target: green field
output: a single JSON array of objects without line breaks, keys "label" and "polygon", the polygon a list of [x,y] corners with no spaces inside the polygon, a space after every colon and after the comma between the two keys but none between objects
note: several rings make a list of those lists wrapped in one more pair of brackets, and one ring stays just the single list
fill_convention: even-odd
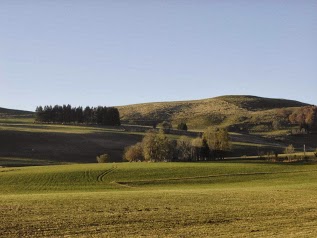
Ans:
[{"label": "green field", "polygon": [[50,166],[0,168],[0,190],[1,210],[0,237],[44,236],[129,237],[252,237],[313,237],[317,230],[317,164],[292,164],[215,162],[213,163],[122,163],[100,164],[81,164]]},{"label": "green field", "polygon": [[[250,134],[231,133],[233,151],[237,154],[255,155],[232,158],[222,162],[178,163],[117,163],[95,164],[97,154],[108,153],[114,162],[121,161],[124,148],[142,140],[144,132],[127,132],[124,127],[111,127],[80,125],[35,124],[28,112],[15,111],[16,115],[10,117],[8,109],[2,109],[2,113],[7,113],[0,120],[0,220],[0,237],[313,237],[317,230],[317,203],[317,166],[312,152],[306,154],[311,162],[286,163],[272,163],[258,160],[257,151],[276,150],[282,151],[287,144],[294,144],[300,157],[303,143],[310,152],[315,148],[316,137],[312,135],[285,138],[283,142],[268,138]],[[249,109],[255,102],[253,98],[248,105],[242,100],[243,110]],[[170,139],[178,139],[180,135],[168,135]],[[268,112],[272,102],[267,105]]]}]

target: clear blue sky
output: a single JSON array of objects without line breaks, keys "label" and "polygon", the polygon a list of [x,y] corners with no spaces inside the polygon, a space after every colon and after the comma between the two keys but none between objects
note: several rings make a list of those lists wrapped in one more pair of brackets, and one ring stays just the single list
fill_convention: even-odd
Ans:
[{"label": "clear blue sky", "polygon": [[242,94],[291,99],[317,104],[317,1],[301,0],[230,1],[222,0],[197,1],[181,0],[149,0],[121,1],[39,0],[1,0],[0,8],[0,107],[30,110],[34,110],[37,105],[71,104],[75,106],[97,105],[114,106],[145,102],[196,99],[232,94]]}]

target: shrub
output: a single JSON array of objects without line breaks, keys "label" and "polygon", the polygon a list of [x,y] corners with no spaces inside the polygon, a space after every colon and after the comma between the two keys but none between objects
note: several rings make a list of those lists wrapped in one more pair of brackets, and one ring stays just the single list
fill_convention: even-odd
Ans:
[{"label": "shrub", "polygon": [[285,148],[284,153],[287,154],[291,154],[295,152],[295,150],[292,144],[291,144]]},{"label": "shrub", "polygon": [[272,151],[268,152],[266,154],[266,160],[271,161],[276,161],[276,157],[277,158],[274,152]]},{"label": "shrub", "polygon": [[143,161],[144,160],[143,151],[143,146],[140,142],[132,146],[126,148],[124,155],[124,160],[131,162]]},{"label": "shrub", "polygon": [[107,154],[103,154],[96,157],[98,163],[104,163],[109,162],[110,158],[111,157]]},{"label": "shrub", "polygon": [[179,124],[178,124],[177,128],[178,130],[182,130],[187,131],[188,129],[187,124],[182,122]]},{"label": "shrub", "polygon": [[166,161],[170,161],[173,159],[174,149],[173,143],[166,136],[162,130],[158,133],[154,131],[149,131],[144,137],[142,141],[143,147],[143,152],[144,160],[146,161],[159,162]]},{"label": "shrub", "polygon": [[317,148],[316,151],[314,153],[315,157],[317,157]]},{"label": "shrub", "polygon": [[[292,155],[295,151],[295,150],[292,144],[291,144],[285,148],[284,153],[287,154],[288,161],[291,162],[292,158],[291,153]],[[293,159],[296,160],[296,155],[295,155]]]},{"label": "shrub", "polygon": [[274,130],[278,130],[281,129],[282,125],[280,121],[278,120],[274,120],[272,123],[272,127]]},{"label": "shrub", "polygon": [[170,122],[164,121],[161,125],[164,132],[165,133],[169,133],[172,128],[172,124]]}]

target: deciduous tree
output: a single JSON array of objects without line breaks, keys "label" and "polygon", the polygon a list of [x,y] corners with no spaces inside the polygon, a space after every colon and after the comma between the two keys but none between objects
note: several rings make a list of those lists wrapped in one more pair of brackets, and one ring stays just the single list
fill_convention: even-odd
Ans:
[{"label": "deciduous tree", "polygon": [[184,161],[190,161],[192,156],[192,146],[191,139],[189,137],[185,136],[182,136],[178,139],[177,144],[178,159]]},{"label": "deciduous tree", "polygon": [[140,143],[138,143],[127,148],[124,154],[124,159],[130,162],[144,161],[143,151],[143,147],[142,143],[138,142]]},{"label": "deciduous tree", "polygon": [[173,149],[171,141],[167,138],[163,131],[161,131],[158,133],[154,131],[149,131],[145,136],[142,142],[143,146],[143,151],[144,159],[147,161],[159,162],[160,161],[171,161],[173,157]]},{"label": "deciduous tree", "polygon": [[224,157],[225,152],[230,150],[231,146],[229,134],[227,130],[222,128],[210,127],[208,127],[205,131],[203,135],[203,137],[206,141],[208,145],[210,150],[212,150],[214,158],[217,159],[223,159]]}]

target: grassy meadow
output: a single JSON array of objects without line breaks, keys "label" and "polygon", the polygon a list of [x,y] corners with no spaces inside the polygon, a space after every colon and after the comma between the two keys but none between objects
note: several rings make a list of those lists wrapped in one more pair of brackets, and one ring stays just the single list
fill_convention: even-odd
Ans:
[{"label": "grassy meadow", "polygon": [[[125,147],[142,140],[144,132],[129,132],[121,128],[79,125],[34,124],[34,117],[7,116],[0,119],[0,237],[313,237],[317,230],[317,166],[313,152],[307,153],[311,162],[279,163],[258,160],[258,156],[239,156],[224,161],[187,163],[116,163],[96,164],[96,155],[107,153],[118,161],[122,161],[122,154]],[[259,151],[278,149],[282,151],[285,146],[298,140],[297,156],[301,156],[301,146],[309,141],[313,144],[316,139],[310,135],[285,139],[284,143],[268,138],[250,134],[231,133],[233,151],[255,155]],[[253,98],[248,105],[244,100],[233,109],[246,112],[255,103]],[[222,106],[233,106],[226,98],[220,98],[219,111]],[[185,114],[186,103],[181,103],[182,107],[177,106],[172,110],[181,109],[180,116]],[[202,106],[208,108],[214,100],[207,100]],[[178,139],[180,135],[169,135],[169,139]],[[196,110],[204,112],[202,108]],[[265,108],[270,109],[270,104]]]},{"label": "grassy meadow", "polygon": [[[190,130],[203,130],[210,125],[224,127],[236,126],[236,128],[245,127],[254,133],[273,131],[271,125],[274,120],[279,117],[280,109],[291,112],[302,106],[307,106],[307,104],[291,100],[266,98],[245,95],[237,96],[229,96],[231,95],[212,98],[188,101],[164,102],[147,103],[123,106],[118,107],[122,119],[126,121],[151,120],[156,120],[161,121],[166,120],[172,122],[175,128],[179,122],[185,122],[189,126]],[[291,128],[283,128],[288,130]]]},{"label": "grassy meadow", "polygon": [[[38,124],[34,123],[34,118],[30,117],[5,117],[0,119],[0,141],[2,141],[0,148],[0,166],[16,166],[39,165],[46,165],[66,163],[92,163],[96,162],[96,156],[105,153],[109,154],[112,162],[121,162],[124,148],[142,140],[145,132],[129,131],[122,127],[115,127],[92,125],[72,125],[50,124]],[[235,133],[231,133],[232,141],[233,156],[246,155],[255,155],[259,150],[264,151],[277,149],[283,151],[284,145],[277,144],[273,141],[260,137]],[[179,139],[180,135],[169,134],[168,137],[173,140]]]},{"label": "grassy meadow", "polygon": [[51,166],[0,168],[0,186],[1,214],[0,233],[2,237],[41,237],[45,236],[94,237],[204,237],[310,237],[316,233],[317,200],[317,164],[292,164],[224,162],[212,163],[122,163],[100,164],[79,164]]}]

